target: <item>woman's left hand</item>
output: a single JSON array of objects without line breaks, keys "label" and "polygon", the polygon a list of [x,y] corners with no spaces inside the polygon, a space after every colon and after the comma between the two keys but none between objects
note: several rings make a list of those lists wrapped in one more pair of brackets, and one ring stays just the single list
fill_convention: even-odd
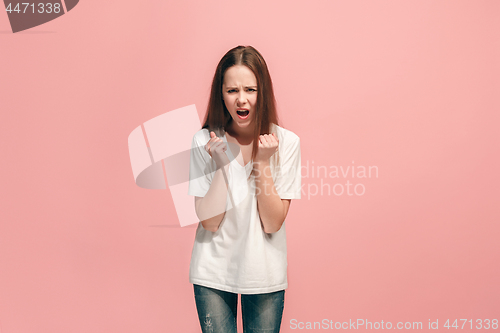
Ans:
[{"label": "woman's left hand", "polygon": [[279,141],[275,133],[270,134],[259,135],[258,151],[256,155],[256,162],[265,162],[269,161],[270,157],[278,150]]}]

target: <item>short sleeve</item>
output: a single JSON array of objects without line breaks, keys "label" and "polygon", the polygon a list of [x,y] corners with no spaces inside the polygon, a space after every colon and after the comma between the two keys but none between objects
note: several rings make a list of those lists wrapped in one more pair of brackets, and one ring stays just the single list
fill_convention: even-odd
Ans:
[{"label": "short sleeve", "polygon": [[189,180],[188,195],[203,197],[205,196],[209,189],[212,181],[212,175],[210,171],[210,162],[211,158],[197,138],[198,133],[194,135],[191,147],[190,155],[189,174]]},{"label": "short sleeve", "polygon": [[300,139],[297,135],[287,138],[293,139],[285,145],[283,151],[280,151],[279,168],[275,182],[275,187],[281,199],[301,199],[301,160]]}]

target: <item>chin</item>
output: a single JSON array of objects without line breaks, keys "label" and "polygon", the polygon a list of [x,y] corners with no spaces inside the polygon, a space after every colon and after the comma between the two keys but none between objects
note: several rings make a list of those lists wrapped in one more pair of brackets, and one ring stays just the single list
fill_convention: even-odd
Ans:
[{"label": "chin", "polygon": [[239,118],[238,121],[235,121],[233,120],[238,127],[245,128],[250,126],[251,124],[252,126],[252,121],[250,121],[244,120],[246,121],[242,123],[238,122],[239,121],[241,120]]}]

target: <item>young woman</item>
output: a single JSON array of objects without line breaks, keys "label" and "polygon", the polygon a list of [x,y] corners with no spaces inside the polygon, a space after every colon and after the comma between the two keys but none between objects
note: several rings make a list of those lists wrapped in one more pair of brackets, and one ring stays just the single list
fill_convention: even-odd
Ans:
[{"label": "young woman", "polygon": [[242,319],[244,332],[279,332],[284,305],[284,294],[287,287],[287,258],[285,221],[292,199],[301,199],[300,141],[296,134],[279,126],[272,84],[266,63],[260,53],[251,46],[238,46],[227,52],[218,64],[213,80],[208,108],[202,129],[194,134],[191,153],[189,195],[195,196],[195,208],[200,221],[197,229],[192,253],[189,278],[194,287],[195,300],[202,332],[236,333],[238,294],[241,294]]}]

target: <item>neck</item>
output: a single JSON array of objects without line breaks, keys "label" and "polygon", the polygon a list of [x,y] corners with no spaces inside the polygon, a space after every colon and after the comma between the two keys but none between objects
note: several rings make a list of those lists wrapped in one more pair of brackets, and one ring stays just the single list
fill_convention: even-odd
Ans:
[{"label": "neck", "polygon": [[253,140],[254,127],[248,127],[243,129],[236,126],[234,126],[234,123],[230,123],[232,124],[227,128],[227,133],[233,137],[240,140],[246,141],[251,140],[249,141]]}]

